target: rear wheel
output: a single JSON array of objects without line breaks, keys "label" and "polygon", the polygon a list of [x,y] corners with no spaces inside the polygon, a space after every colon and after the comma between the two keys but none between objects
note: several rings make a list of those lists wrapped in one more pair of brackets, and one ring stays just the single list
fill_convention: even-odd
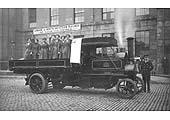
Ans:
[{"label": "rear wheel", "polygon": [[48,82],[44,77],[42,74],[38,73],[35,73],[31,75],[29,81],[30,88],[33,93],[40,94],[45,92],[48,86]]},{"label": "rear wheel", "polygon": [[116,86],[116,90],[118,94],[119,97],[128,99],[134,97],[137,92],[137,88],[135,82],[130,79],[123,79],[119,80]]}]

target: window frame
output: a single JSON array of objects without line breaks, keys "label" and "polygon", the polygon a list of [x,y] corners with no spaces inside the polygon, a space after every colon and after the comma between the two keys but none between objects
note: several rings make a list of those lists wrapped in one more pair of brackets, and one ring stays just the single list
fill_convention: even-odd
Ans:
[{"label": "window frame", "polygon": [[[104,20],[104,21],[107,20],[111,20],[115,18],[115,8],[102,8],[102,20]],[[104,15],[106,15],[106,20],[104,17]],[[113,14],[113,17],[110,15]],[[108,18],[108,16],[109,16],[109,17]]]},{"label": "window frame", "polygon": [[[85,15],[85,9],[84,8],[74,8],[74,23],[82,23],[85,22],[85,16],[84,15]],[[78,11],[78,10],[75,9],[82,9]],[[78,18],[79,18],[79,19]],[[78,20],[77,19],[78,19]]]},{"label": "window frame", "polygon": [[[143,52],[147,52],[145,51],[149,52],[150,50],[150,31],[148,30],[139,30],[141,31],[136,31],[135,34],[135,39],[136,37],[135,42],[136,40],[135,44],[136,42],[135,47],[136,50],[138,47],[139,51],[138,51],[140,55],[141,51]],[[144,44],[144,48],[140,46],[138,46],[140,45],[136,43],[141,41],[142,42],[144,42],[145,46]],[[142,33],[143,35],[145,37],[142,37]],[[136,53],[137,53],[137,52],[135,49]],[[140,33],[139,35],[138,33],[139,33]],[[137,37],[137,33],[138,35]],[[138,40],[139,39],[141,40]]]},{"label": "window frame", "polygon": [[138,16],[149,15],[150,13],[150,9],[148,8],[135,8],[135,15]]},{"label": "window frame", "polygon": [[[50,26],[55,26],[59,25],[59,15],[60,17],[59,12],[59,8],[50,8]],[[52,14],[52,9],[57,9],[57,12],[54,14]],[[54,24],[52,24],[52,21],[56,21],[56,23]],[[56,16],[56,19],[52,20],[52,18],[55,18]]]},{"label": "window frame", "polygon": [[[36,8],[28,8],[28,18],[29,28],[35,28],[36,27],[37,17],[36,19],[37,16],[37,12],[36,14],[37,10]],[[31,12],[31,10],[32,10],[32,11]],[[34,10],[36,11],[33,11]]]}]

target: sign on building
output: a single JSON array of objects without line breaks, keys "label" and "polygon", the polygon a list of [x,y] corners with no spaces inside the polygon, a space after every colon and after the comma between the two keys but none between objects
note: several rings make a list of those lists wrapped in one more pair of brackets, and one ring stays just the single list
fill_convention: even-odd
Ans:
[{"label": "sign on building", "polygon": [[34,29],[33,32],[34,35],[43,34],[57,33],[69,31],[74,31],[82,29],[81,28],[81,24],[75,24],[71,25],[59,26],[46,28],[38,29]]}]

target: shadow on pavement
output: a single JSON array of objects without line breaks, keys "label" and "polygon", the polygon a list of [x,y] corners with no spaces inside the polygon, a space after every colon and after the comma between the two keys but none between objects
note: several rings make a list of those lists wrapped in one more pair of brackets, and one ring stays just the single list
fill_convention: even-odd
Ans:
[{"label": "shadow on pavement", "polygon": [[113,89],[105,91],[104,89],[88,89],[74,88],[65,88],[61,90],[51,89],[53,88],[49,89],[48,89],[46,93],[51,94],[56,94],[54,93],[59,94],[57,93],[62,94],[70,94],[75,95],[73,94],[78,95],[99,95],[111,97],[116,97],[117,98],[118,97],[116,91],[112,90]]}]

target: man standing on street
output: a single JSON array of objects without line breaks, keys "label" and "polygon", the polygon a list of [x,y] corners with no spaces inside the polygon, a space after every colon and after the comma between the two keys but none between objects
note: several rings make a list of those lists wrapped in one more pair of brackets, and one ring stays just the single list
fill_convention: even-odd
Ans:
[{"label": "man standing on street", "polygon": [[147,90],[150,94],[150,72],[153,68],[152,62],[150,61],[149,60],[148,55],[145,55],[143,60],[142,60],[140,64],[139,69],[142,75],[144,83],[144,92],[146,92],[146,84],[147,86]]}]

